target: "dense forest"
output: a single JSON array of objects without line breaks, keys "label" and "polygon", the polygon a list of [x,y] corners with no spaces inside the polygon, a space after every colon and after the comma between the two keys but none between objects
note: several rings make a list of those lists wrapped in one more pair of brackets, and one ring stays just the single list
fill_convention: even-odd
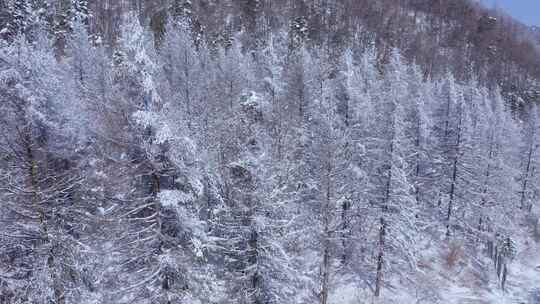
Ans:
[{"label": "dense forest", "polygon": [[503,14],[467,0],[312,0],[147,0],[0,0],[0,304],[139,304],[406,303],[537,303],[540,299],[540,107],[540,50],[536,32]]}]

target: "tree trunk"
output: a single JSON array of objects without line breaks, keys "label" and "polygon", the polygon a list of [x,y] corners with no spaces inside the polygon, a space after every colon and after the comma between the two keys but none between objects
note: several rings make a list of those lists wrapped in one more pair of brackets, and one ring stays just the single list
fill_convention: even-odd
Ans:
[{"label": "tree trunk", "polygon": [[328,246],[325,246],[323,254],[323,258],[322,281],[322,285],[320,299],[320,303],[323,304],[327,304],[329,291],[328,285],[329,281],[329,271],[330,257],[329,250]]},{"label": "tree trunk", "polygon": [[38,163],[32,145],[32,137],[29,129],[24,139],[25,143],[27,161],[30,166],[28,174],[28,181],[32,196],[32,203],[35,210],[38,215],[43,240],[45,244],[51,245],[50,251],[48,249],[47,264],[48,272],[52,280],[55,304],[65,304],[65,298],[64,289],[61,283],[55,268],[55,259],[54,246],[49,237],[49,230],[46,221],[46,216],[45,211],[40,204],[42,204],[40,196],[41,192],[38,180]]},{"label": "tree trunk", "polygon": [[[321,286],[320,303],[323,304],[327,304],[329,291],[329,286],[330,266],[330,244],[329,244],[331,235],[330,234],[330,221],[329,217],[331,213],[330,212],[331,188],[331,177],[332,169],[330,163],[327,164],[326,185],[325,206],[324,210],[323,223],[323,257],[321,274],[322,278]],[[331,152],[329,152],[328,159],[329,163],[331,159]]]},{"label": "tree trunk", "polygon": [[346,263],[348,258],[347,247],[348,243],[347,240],[349,236],[348,229],[349,231],[349,216],[350,202],[347,198],[342,204],[342,211],[341,218],[342,226],[341,224],[342,234],[342,243],[343,249],[342,260],[342,264]]},{"label": "tree trunk", "polygon": [[455,149],[455,154],[453,163],[452,176],[450,191],[450,196],[448,206],[447,215],[447,219],[446,217],[447,222],[446,229],[447,227],[446,235],[448,238],[451,234],[451,219],[454,200],[455,194],[455,190],[457,181],[458,173],[458,165],[461,145],[462,127],[462,109],[460,104],[459,116],[459,120],[457,134],[457,141]]},{"label": "tree trunk", "polygon": [[185,99],[186,107],[186,114],[187,124],[188,130],[191,130],[191,124],[192,120],[191,113],[191,106],[190,85],[190,79],[188,55],[188,51],[186,49],[184,52],[184,78],[185,76],[184,83],[185,87],[184,88],[184,92],[186,100]]},{"label": "tree trunk", "polygon": [[377,270],[375,288],[375,297],[379,297],[381,292],[382,286],[383,277],[384,255],[385,240],[386,230],[386,223],[384,217],[384,213],[388,212],[388,204],[390,200],[391,189],[392,185],[393,171],[393,164],[395,133],[395,108],[393,115],[392,113],[391,131],[392,132],[390,141],[389,154],[390,158],[389,163],[388,173],[385,190],[385,194],[382,207],[382,214],[380,220],[379,243],[379,252],[377,260]]},{"label": "tree trunk", "polygon": [[375,288],[375,297],[379,297],[381,292],[383,280],[384,253],[385,241],[386,227],[386,223],[383,217],[381,217],[380,220],[379,242],[378,247],[379,245],[379,252],[377,260],[377,270]]},{"label": "tree trunk", "polygon": [[507,265],[505,264],[504,264],[502,272],[501,285],[502,290],[505,291],[506,282],[507,278],[507,273],[508,273],[507,269]]},{"label": "tree trunk", "polygon": [[486,201],[486,199],[490,177],[491,171],[491,162],[493,158],[494,150],[493,152],[494,139],[493,130],[490,137],[490,143],[488,155],[488,164],[486,170],[484,183],[482,193],[482,199],[481,206],[485,205]]},{"label": "tree trunk", "polygon": [[525,171],[523,175],[523,181],[521,195],[520,203],[520,207],[521,209],[525,209],[525,205],[527,186],[528,181],[531,169],[531,165],[532,157],[534,150],[534,128],[531,136],[531,140],[528,151],[527,159],[527,163]]},{"label": "tree trunk", "polygon": [[[415,197],[416,203],[420,203],[420,174],[421,170],[420,165],[421,155],[421,122],[419,117],[417,118],[416,133],[415,147],[416,151],[415,182],[414,189],[415,187]],[[416,11],[415,10],[415,14],[416,16]]]}]

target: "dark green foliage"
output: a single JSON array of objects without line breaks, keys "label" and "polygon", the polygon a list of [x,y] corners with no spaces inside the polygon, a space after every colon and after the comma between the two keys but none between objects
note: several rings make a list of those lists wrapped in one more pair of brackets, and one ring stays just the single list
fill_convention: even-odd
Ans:
[{"label": "dark green foliage", "polygon": [[170,9],[170,15],[173,19],[174,20],[184,20],[190,23],[192,19],[193,15],[193,9],[192,2],[189,0],[172,0],[171,6]]},{"label": "dark green foliage", "polygon": [[290,49],[293,50],[300,48],[307,41],[308,37],[309,29],[306,18],[304,17],[296,17],[290,24],[289,34],[290,44]]},{"label": "dark green foliage", "polygon": [[71,21],[78,21],[86,25],[88,25],[90,16],[91,16],[90,11],[88,5],[88,0],[72,0],[70,12]]},{"label": "dark green foliage", "polygon": [[6,15],[7,22],[4,27],[1,31],[2,37],[9,39],[14,37],[19,34],[25,34],[29,29],[31,25],[32,11],[31,3],[27,0],[15,0],[10,4],[4,4],[6,10]]},{"label": "dark green foliage", "polygon": [[517,249],[515,244],[513,240],[509,237],[506,237],[501,241],[500,246],[500,254],[510,261],[514,259],[517,252]]}]

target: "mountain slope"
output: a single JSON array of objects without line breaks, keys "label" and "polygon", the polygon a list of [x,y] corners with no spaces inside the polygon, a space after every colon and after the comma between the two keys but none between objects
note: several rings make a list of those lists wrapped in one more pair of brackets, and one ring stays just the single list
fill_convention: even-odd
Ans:
[{"label": "mountain slope", "polygon": [[536,101],[534,47],[515,23],[467,1],[192,1],[47,1],[9,0],[0,48],[0,275],[0,303],[108,304],[433,303],[534,303],[538,292],[539,270],[540,110]]}]

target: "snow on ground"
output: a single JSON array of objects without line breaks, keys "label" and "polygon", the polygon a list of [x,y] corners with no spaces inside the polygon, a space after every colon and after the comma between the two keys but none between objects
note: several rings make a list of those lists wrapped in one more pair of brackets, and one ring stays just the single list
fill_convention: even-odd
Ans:
[{"label": "snow on ground", "polygon": [[509,275],[508,273],[506,292],[501,289],[492,261],[483,255],[479,255],[476,260],[470,256],[460,270],[454,269],[450,278],[441,280],[441,289],[440,294],[442,299],[441,303],[458,304],[540,304],[540,301],[533,299],[533,294],[540,292],[540,245],[529,240],[521,243],[519,247],[519,251],[515,260],[508,265]]},{"label": "snow on ground", "polygon": [[[419,269],[416,273],[405,276],[405,280],[392,277],[383,291],[381,299],[377,302],[373,297],[372,292],[353,282],[343,283],[330,296],[330,304],[350,304],[354,303],[379,304],[476,304],[540,304],[540,243],[533,240],[532,235],[527,237],[517,240],[518,252],[515,260],[508,264],[508,274],[506,291],[502,290],[492,261],[485,254],[480,245],[476,257],[470,253],[461,255],[455,265],[449,266],[446,258],[450,246],[444,242],[430,242],[423,252],[418,264]],[[433,244],[441,244],[438,248]]]},{"label": "snow on ground", "polygon": [[508,294],[503,294],[499,293],[500,298],[500,302],[493,302],[496,303],[521,303],[540,304],[540,244],[528,240],[527,242],[523,242],[515,262],[510,267],[508,283]]}]

